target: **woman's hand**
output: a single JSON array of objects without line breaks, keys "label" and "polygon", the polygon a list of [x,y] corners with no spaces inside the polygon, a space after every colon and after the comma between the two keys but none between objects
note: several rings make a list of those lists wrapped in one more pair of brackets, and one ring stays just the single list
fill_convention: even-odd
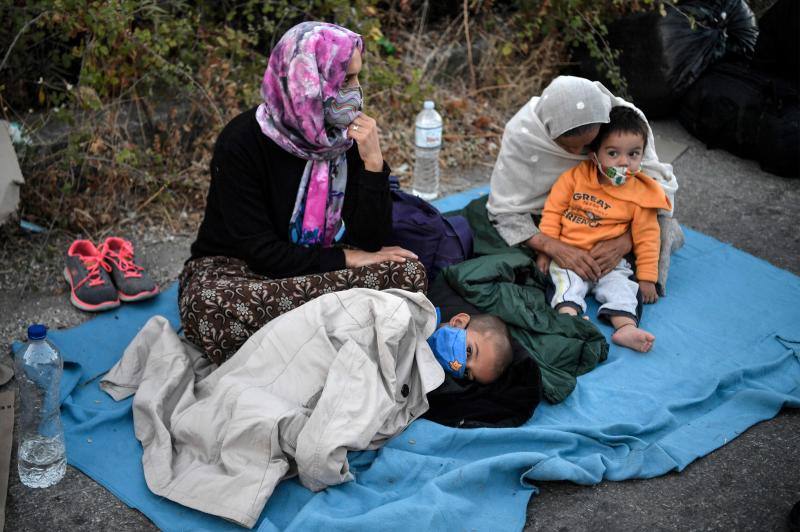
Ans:
[{"label": "woman's hand", "polygon": [[644,281],[640,281],[639,286],[642,294],[643,302],[647,304],[655,303],[658,299],[658,297],[655,285],[653,282]]},{"label": "woman's hand", "polygon": [[367,171],[376,172],[382,171],[384,162],[379,142],[377,125],[374,119],[365,114],[361,113],[355,119],[348,127],[348,135],[356,142],[360,156],[363,161]]},{"label": "woman's hand", "polygon": [[632,249],[632,241],[630,229],[622,235],[612,239],[601,241],[593,246],[589,253],[599,266],[601,270],[601,275],[605,275],[615,268],[620,262]]},{"label": "woman's hand", "polygon": [[579,276],[585,280],[590,280],[594,282],[601,276],[601,271],[600,267],[592,256],[587,252],[547,236],[542,233],[538,233],[526,242],[528,246],[539,252],[543,252],[554,260],[560,267],[574,271]]},{"label": "woman's hand", "polygon": [[344,249],[346,267],[351,268],[361,267],[386,261],[404,262],[408,259],[417,259],[418,257],[412,252],[397,246],[382,247],[378,252],[368,252],[357,249]]},{"label": "woman's hand", "polygon": [[543,274],[548,275],[550,262],[551,261],[550,257],[543,253],[544,252],[539,252],[536,259],[536,263],[537,267]]}]

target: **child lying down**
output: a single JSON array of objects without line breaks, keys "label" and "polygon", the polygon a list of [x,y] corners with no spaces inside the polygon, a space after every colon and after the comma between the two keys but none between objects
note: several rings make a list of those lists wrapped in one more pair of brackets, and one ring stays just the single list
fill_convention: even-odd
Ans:
[{"label": "child lying down", "polygon": [[[207,367],[201,351],[182,342],[166,318],[154,315],[132,340],[120,361],[103,378],[101,387],[117,401],[133,395],[133,418],[136,437],[141,441],[143,474],[151,492],[194,509],[253,528],[278,482],[297,475],[302,485],[314,491],[354,479],[347,460],[347,451],[379,448],[429,409],[428,394],[441,386],[446,377],[436,357],[447,362],[449,372],[488,383],[502,374],[510,362],[510,344],[504,323],[496,318],[459,313],[440,327],[433,304],[421,293],[356,288],[323,295],[271,321],[249,338],[236,354],[219,367]],[[436,345],[437,355],[428,346]]]},{"label": "child lying down", "polygon": [[511,342],[507,326],[500,318],[487,314],[470,315],[464,312],[455,315],[446,323],[441,323],[440,310],[436,308],[440,323],[436,331],[428,338],[428,342],[437,360],[448,373],[455,377],[473,380],[481,384],[488,384],[497,380],[510,365],[513,357]]}]

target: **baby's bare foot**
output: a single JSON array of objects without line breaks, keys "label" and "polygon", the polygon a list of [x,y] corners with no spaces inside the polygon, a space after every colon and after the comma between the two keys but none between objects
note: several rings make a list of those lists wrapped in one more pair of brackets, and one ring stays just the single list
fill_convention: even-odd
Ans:
[{"label": "baby's bare foot", "polygon": [[614,343],[641,352],[648,352],[652,347],[655,340],[655,336],[647,331],[637,328],[634,324],[629,324],[621,327],[615,331],[611,338]]}]

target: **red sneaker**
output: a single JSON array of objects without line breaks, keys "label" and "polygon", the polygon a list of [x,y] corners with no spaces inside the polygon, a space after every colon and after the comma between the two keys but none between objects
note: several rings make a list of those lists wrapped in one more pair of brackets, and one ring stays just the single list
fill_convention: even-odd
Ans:
[{"label": "red sneaker", "polygon": [[64,276],[71,288],[70,302],[81,310],[92,312],[106,310],[118,307],[120,303],[120,299],[109,275],[111,268],[103,259],[101,254],[91,241],[85,240],[77,240],[72,243],[67,252],[65,263]]},{"label": "red sneaker", "polygon": [[129,241],[118,237],[109,237],[100,245],[100,250],[105,260],[111,267],[110,274],[119,294],[119,298],[125,302],[137,301],[153,297],[159,293],[159,286],[144,272],[144,268],[135,260],[133,244]]}]

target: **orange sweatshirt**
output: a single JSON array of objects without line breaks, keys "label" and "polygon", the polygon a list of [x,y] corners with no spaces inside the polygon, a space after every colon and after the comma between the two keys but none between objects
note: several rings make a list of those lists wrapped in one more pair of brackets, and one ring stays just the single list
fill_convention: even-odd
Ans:
[{"label": "orange sweatshirt", "polygon": [[546,201],[539,229],[546,235],[571,245],[589,251],[597,242],[618,237],[631,228],[634,253],[636,257],[636,273],[638,280],[656,282],[660,243],[660,231],[657,219],[657,209],[670,209],[670,203],[662,188],[656,181],[640,171],[621,186],[600,184],[595,163],[587,160],[562,174],[554,184]]}]

